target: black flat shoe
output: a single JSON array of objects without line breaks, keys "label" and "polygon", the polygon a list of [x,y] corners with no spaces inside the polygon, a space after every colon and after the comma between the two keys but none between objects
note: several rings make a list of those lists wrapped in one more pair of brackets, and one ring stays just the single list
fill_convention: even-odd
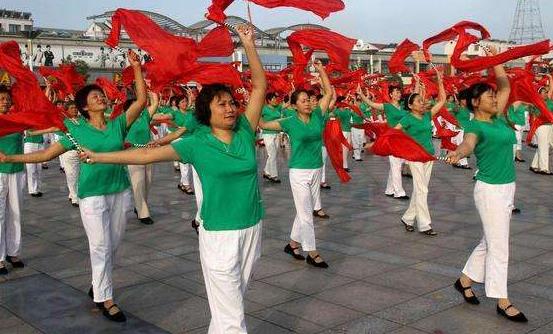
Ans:
[{"label": "black flat shoe", "polygon": [[504,309],[500,308],[498,304],[497,307],[497,313],[505,317],[509,320],[515,322],[519,322],[524,323],[528,322],[528,320],[525,315],[521,312],[520,311],[515,315],[511,316],[506,313],[506,311],[510,308],[514,306],[511,304]]},{"label": "black flat shoe", "polygon": [[329,215],[323,212],[324,213],[321,213],[322,209],[318,210],[314,210],[313,212],[313,216],[319,218],[324,219],[328,219],[329,217]]},{"label": "black flat shoe", "polygon": [[524,159],[515,158],[516,163],[517,162],[522,162],[520,163],[527,161]]},{"label": "black flat shoe", "polygon": [[194,218],[191,222],[191,227],[195,230],[198,235],[199,233],[199,227],[200,225]]},{"label": "black flat shoe", "polygon": [[513,208],[512,210],[512,214],[520,214],[521,212],[522,211],[518,208]]},{"label": "black flat shoe", "polygon": [[272,183],[276,183],[277,184],[281,183],[281,180],[277,177],[271,177],[270,180]]},{"label": "black flat shoe", "polygon": [[[480,303],[478,299],[474,294],[471,287],[463,287],[459,278],[454,284],[455,289],[460,292],[463,296],[464,300],[468,303],[473,305],[477,305],[480,304]],[[470,290],[473,294],[473,296],[468,297],[464,292],[468,290]]]},{"label": "black flat shoe", "polygon": [[406,231],[410,232],[414,232],[415,230],[414,226],[407,224],[405,221],[401,220],[401,221],[404,226]]},{"label": "black flat shoe", "polygon": [[385,192],[385,196],[390,197],[394,197],[394,194],[386,194]]},{"label": "black flat shoe", "polygon": [[1,266],[3,267],[0,267],[0,275],[7,275],[8,273],[8,271],[6,267],[5,266]]},{"label": "black flat shoe", "polygon": [[298,250],[298,247],[294,248],[289,244],[287,244],[284,249],[284,252],[290,255],[296,259],[297,260],[305,260],[305,258],[304,256],[294,251]]},{"label": "black flat shoe", "polygon": [[154,224],[154,221],[150,218],[152,217],[147,217],[143,218],[139,218],[140,223],[144,224],[145,225],[150,225]]},{"label": "black flat shoe", "polygon": [[344,168],[345,171],[349,173],[350,171],[350,169],[348,168]]},{"label": "black flat shoe", "polygon": [[314,260],[317,258],[320,258],[320,255],[315,256],[315,258],[313,258],[309,255],[307,255],[306,259],[306,263],[315,267],[320,268],[328,268],[328,264],[324,261],[318,263]]},{"label": "black flat shoe", "polygon": [[330,190],[331,188],[331,186],[327,185],[329,184],[324,183],[319,186],[323,189]]},{"label": "black flat shoe", "polygon": [[118,322],[124,322],[127,320],[125,314],[121,311],[117,305],[118,304],[114,304],[108,308],[104,308],[103,313],[104,316],[111,321]]},{"label": "black flat shoe", "polygon": [[271,176],[267,174],[263,173],[263,178],[269,180],[271,180]]},{"label": "black flat shoe", "polygon": [[412,174],[404,173],[402,173],[402,177],[412,178]]},{"label": "black flat shoe", "polygon": [[25,265],[24,264],[21,260],[13,261],[13,257],[9,256],[6,256],[6,261],[11,264],[13,268],[24,268]]},{"label": "black flat shoe", "polygon": [[404,196],[394,197],[394,199],[403,200],[409,200],[410,198],[410,197],[406,195],[402,195]]},{"label": "black flat shoe", "polygon": [[435,232],[432,228],[430,229],[425,231],[419,232],[423,234],[424,234],[428,236],[436,236],[438,235],[437,232]]}]

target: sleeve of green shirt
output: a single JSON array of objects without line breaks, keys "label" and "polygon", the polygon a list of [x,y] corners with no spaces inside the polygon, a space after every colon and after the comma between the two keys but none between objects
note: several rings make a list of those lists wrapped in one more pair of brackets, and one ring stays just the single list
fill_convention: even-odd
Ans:
[{"label": "sleeve of green shirt", "polygon": [[479,137],[481,136],[481,129],[475,123],[475,122],[470,121],[472,122],[467,122],[466,126],[465,124],[464,132],[467,133],[472,133]]},{"label": "sleeve of green shirt", "polygon": [[407,130],[411,126],[410,117],[406,116],[404,116],[399,122],[403,129]]},{"label": "sleeve of green shirt", "polygon": [[62,134],[58,142],[64,147],[67,151],[76,149],[76,148],[73,143],[69,140],[65,134]]},{"label": "sleeve of green shirt", "polygon": [[186,138],[182,138],[171,143],[173,148],[179,157],[181,162],[186,163],[193,163],[194,159],[194,147],[197,146],[193,144],[194,137],[188,137]]},{"label": "sleeve of green shirt", "polygon": [[290,130],[290,127],[292,119],[291,117],[287,117],[289,118],[284,118],[277,121],[279,122],[282,129],[282,131],[286,132],[287,134]]}]

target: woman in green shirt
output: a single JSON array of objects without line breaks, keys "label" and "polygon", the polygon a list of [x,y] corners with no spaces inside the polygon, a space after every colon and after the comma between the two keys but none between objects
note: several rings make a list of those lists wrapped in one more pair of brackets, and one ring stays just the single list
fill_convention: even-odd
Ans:
[{"label": "woman in green shirt", "polygon": [[230,89],[222,84],[205,85],[196,99],[196,118],[203,126],[192,134],[165,146],[108,153],[98,153],[86,152],[82,158],[99,165],[106,163],[129,164],[145,164],[156,162],[179,160],[193,164],[202,182],[203,198],[201,213],[202,223],[199,229],[199,247],[201,264],[212,317],[209,333],[245,333],[244,295],[255,263],[261,254],[261,222],[264,212],[258,181],[255,140],[255,135],[265,98],[266,82],[264,71],[255,47],[252,27],[238,26],[237,31],[245,50],[252,74],[252,91],[244,114],[239,114]]},{"label": "woman in green shirt", "polygon": [[[400,103],[402,94],[400,88],[396,86],[390,86],[389,89],[390,103],[378,103],[374,102],[365,95],[361,87],[359,87],[357,93],[368,106],[378,111],[383,111],[386,117],[386,122],[389,127],[395,127],[404,116],[407,115],[407,111],[402,108]],[[402,185],[402,167],[405,161],[404,159],[398,158],[393,156],[389,156],[390,168],[386,186],[385,195],[396,199],[405,200],[409,199]]]},{"label": "woman in green shirt", "polygon": [[[267,157],[263,174],[263,178],[267,179],[273,183],[282,183],[278,176],[277,156],[278,150],[278,137],[279,131],[267,130],[262,130],[262,136],[265,149],[267,153]],[[281,112],[282,108],[278,101],[276,93],[271,92],[266,95],[266,104],[263,108],[262,113],[262,118],[264,122],[276,120],[281,118]]]},{"label": "woman in green shirt", "polygon": [[[314,209],[314,203],[320,194],[322,158],[322,134],[325,126],[326,116],[332,97],[332,87],[322,64],[318,61],[314,64],[320,75],[323,91],[323,96],[319,102],[319,106],[315,108],[309,98],[309,93],[304,90],[296,90],[291,97],[291,103],[298,113],[294,116],[276,121],[265,123],[261,122],[260,126],[264,129],[283,131],[289,135],[291,146],[291,156],[289,162],[289,177],[296,210],[296,216],[293,224],[290,241],[283,250],[298,260],[306,260],[307,263],[316,267],[327,268],[328,264],[323,260],[316,248],[313,218],[317,213]],[[300,245],[303,250],[308,252],[306,259],[299,251]]]},{"label": "woman in green shirt", "polygon": [[[503,66],[494,66],[497,90],[486,83],[475,84],[468,89],[468,107],[474,114],[474,118],[466,125],[464,142],[455,151],[448,154],[448,163],[454,163],[474,152],[479,170],[474,191],[474,200],[483,225],[484,235],[480,243],[471,254],[459,278],[454,285],[468,303],[480,304],[471,287],[472,282],[485,283],[486,297],[498,298],[497,313],[517,322],[526,322],[527,320],[523,313],[517,310],[508,299],[507,288],[507,278],[509,258],[509,225],[514,204],[515,182],[515,169],[513,155],[513,146],[516,142],[514,131],[500,114],[506,108],[511,90],[508,78]],[[492,54],[497,53],[493,49]]]},{"label": "woman in green shirt", "polygon": [[[553,144],[553,125],[549,122],[545,122],[537,128],[535,135],[537,143],[537,149],[531,164],[530,170],[535,173],[547,175],[553,175],[549,167],[549,154],[550,148]],[[537,90],[544,100],[549,110],[553,113],[553,76],[548,73],[549,83],[549,87],[541,87]]]},{"label": "woman in green shirt", "polygon": [[[126,166],[107,164],[90,165],[81,163],[78,185],[78,192],[81,217],[89,243],[92,272],[92,286],[89,293],[98,307],[103,310],[103,315],[110,320],[120,322],[126,321],[126,317],[113,300],[112,268],[116,252],[124,233],[127,215],[131,210],[131,196],[130,185]],[[106,152],[120,150],[124,148],[124,140],[130,127],[139,116],[147,102],[146,86],[144,82],[138,56],[130,50],[128,58],[133,69],[136,85],[136,101],[131,104],[127,111],[113,120],[106,120],[104,113],[108,107],[106,96],[99,86],[89,85],[82,88],[75,94],[75,102],[82,117],[75,121],[66,120],[65,124],[68,130],[68,134],[44,150],[28,154],[6,155],[0,152],[0,163],[32,163],[48,161],[68,151],[85,147],[97,151]]]},{"label": "woman in green shirt", "polygon": [[515,161],[520,162],[526,162],[522,157],[522,141],[523,129],[526,124],[526,119],[525,115],[526,111],[526,107],[524,103],[520,101],[515,101],[509,108],[507,114],[508,119],[513,123],[515,129],[515,133],[517,142],[514,147],[515,153]]},{"label": "woman in green shirt", "polygon": [[[427,112],[426,104],[421,95],[417,93],[413,93],[408,96],[405,102],[406,110],[411,112],[405,115],[394,128],[401,129],[414,139],[417,142],[431,155],[435,155],[432,139],[432,119],[444,105],[446,101],[446,95],[442,79],[442,74],[436,70],[439,90],[438,100],[431,109]],[[402,217],[401,220],[406,230],[410,232],[414,231],[413,224],[417,221],[419,232],[429,236],[435,236],[438,234],[431,228],[431,220],[427,200],[429,183],[433,166],[433,162],[420,162],[408,161],[409,166],[413,177],[413,190],[409,206],[407,210]]]}]

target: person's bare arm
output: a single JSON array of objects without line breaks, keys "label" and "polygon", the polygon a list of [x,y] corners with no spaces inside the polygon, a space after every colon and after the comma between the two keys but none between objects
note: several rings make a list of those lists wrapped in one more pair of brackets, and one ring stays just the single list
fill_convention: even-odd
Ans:
[{"label": "person's bare arm", "polygon": [[25,154],[6,155],[0,151],[0,163],[39,163],[49,161],[59,156],[67,151],[61,144],[56,142],[48,147],[47,149]]}]

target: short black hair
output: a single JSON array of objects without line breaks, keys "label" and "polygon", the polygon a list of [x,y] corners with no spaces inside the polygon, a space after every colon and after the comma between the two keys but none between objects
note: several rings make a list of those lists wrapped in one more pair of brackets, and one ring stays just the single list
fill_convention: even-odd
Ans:
[{"label": "short black hair", "polygon": [[270,92],[266,94],[266,100],[267,102],[271,100],[276,97],[277,97],[277,94],[273,92]]},{"label": "short black hair", "polygon": [[0,94],[3,93],[5,93],[11,96],[11,91],[8,87],[4,85],[0,85]]},{"label": "short black hair", "polygon": [[494,89],[491,85],[487,83],[481,82],[482,83],[478,83],[474,84],[467,89],[467,107],[470,111],[474,112],[474,106],[472,102],[473,99],[477,99],[479,98],[485,93],[489,91],[494,91]]},{"label": "short black hair", "polygon": [[87,105],[87,98],[90,93],[91,92],[96,90],[102,92],[103,94],[103,91],[101,87],[95,84],[90,84],[85,86],[76,92],[75,97],[75,104],[80,113],[87,119],[91,118],[90,117],[88,111],[84,109]]},{"label": "short black hair", "polygon": [[200,92],[197,97],[195,103],[195,116],[199,123],[210,127],[211,110],[210,105],[214,98],[223,94],[228,94],[232,97],[232,91],[228,86],[221,84],[213,84],[209,85],[205,85]]},{"label": "short black hair", "polygon": [[399,90],[401,93],[401,87],[396,85],[390,85],[388,88],[388,93],[389,95],[393,93],[395,90]]},{"label": "short black hair", "polygon": [[404,106],[405,110],[411,111],[411,109],[409,105],[413,104],[414,101],[416,97],[420,95],[421,94],[416,93],[412,93],[406,96],[405,95],[404,102]]},{"label": "short black hair", "polygon": [[311,96],[309,92],[307,90],[303,89],[298,89],[293,92],[290,99],[290,103],[294,105],[297,103],[298,98],[301,93],[305,93],[308,97]]}]

